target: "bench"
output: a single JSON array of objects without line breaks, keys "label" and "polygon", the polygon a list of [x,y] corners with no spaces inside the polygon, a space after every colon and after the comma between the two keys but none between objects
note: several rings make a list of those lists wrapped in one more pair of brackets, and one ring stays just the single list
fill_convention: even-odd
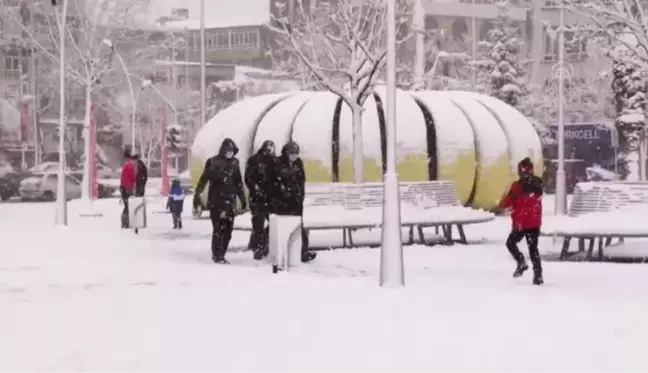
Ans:
[{"label": "bench", "polygon": [[[612,245],[613,240],[618,239],[621,243],[626,238],[648,237],[648,226],[644,219],[631,219],[630,215],[638,209],[645,209],[648,214],[648,183],[630,182],[583,182],[576,185],[567,217],[559,217],[553,222],[554,227],[544,225],[542,235],[562,237],[563,241],[560,256],[561,261],[579,253],[586,252],[586,260],[592,260],[595,246],[598,250],[597,260],[604,260],[604,248]],[[578,252],[569,252],[570,245],[573,239],[578,240]],[[622,213],[629,214],[625,218]]]},{"label": "bench", "polygon": [[[305,230],[342,229],[342,248],[355,246],[353,233],[359,229],[376,228],[382,225],[383,183],[309,183],[306,187],[303,222]],[[494,215],[489,212],[463,207],[459,201],[452,181],[431,181],[429,182],[418,182],[400,183],[401,207],[401,226],[409,228],[408,243],[413,244],[417,234],[421,243],[426,243],[423,228],[434,227],[438,235],[441,230],[445,243],[467,243],[464,225],[485,222],[494,219]],[[245,214],[235,220],[235,229],[251,230],[249,215]],[[458,239],[453,238],[453,227],[458,232]]]}]

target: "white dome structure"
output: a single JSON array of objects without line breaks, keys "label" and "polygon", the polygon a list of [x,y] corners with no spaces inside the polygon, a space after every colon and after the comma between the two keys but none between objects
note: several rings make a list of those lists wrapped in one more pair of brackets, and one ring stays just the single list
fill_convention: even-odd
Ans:
[{"label": "white dome structure", "polygon": [[[517,178],[517,163],[525,157],[531,157],[539,176],[544,168],[540,139],[531,123],[514,108],[495,98],[471,92],[449,91],[422,91],[410,92],[397,90],[397,169],[401,181],[454,180],[458,195],[464,204],[487,209],[495,208],[507,191],[511,182]],[[353,140],[351,110],[340,98],[329,92],[294,91],[254,97],[240,101],[218,113],[198,133],[192,148],[191,175],[196,183],[208,158],[215,155],[224,139],[231,138],[241,148],[238,155],[243,173],[248,157],[259,149],[264,140],[273,140],[279,149],[291,139],[300,145],[308,182],[349,182],[353,180],[352,159]],[[385,118],[383,103],[386,99],[385,87],[377,87],[374,93],[366,100],[362,117],[364,154],[364,179],[368,182],[381,181],[384,169],[385,140]]]}]

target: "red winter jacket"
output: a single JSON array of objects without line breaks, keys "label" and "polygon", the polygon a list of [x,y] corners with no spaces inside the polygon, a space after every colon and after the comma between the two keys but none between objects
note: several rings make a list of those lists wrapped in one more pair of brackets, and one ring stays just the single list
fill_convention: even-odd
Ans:
[{"label": "red winter jacket", "polygon": [[136,175],[137,167],[135,161],[131,159],[127,159],[124,163],[121,170],[121,176],[120,187],[125,189],[127,192],[132,193],[134,192],[136,181]]},{"label": "red winter jacket", "polygon": [[518,171],[520,175],[520,179],[512,184],[508,194],[500,203],[500,208],[511,208],[512,230],[535,229],[540,228],[542,223],[542,207],[543,183],[541,179],[533,175],[533,165],[529,159],[524,159],[518,166]]}]

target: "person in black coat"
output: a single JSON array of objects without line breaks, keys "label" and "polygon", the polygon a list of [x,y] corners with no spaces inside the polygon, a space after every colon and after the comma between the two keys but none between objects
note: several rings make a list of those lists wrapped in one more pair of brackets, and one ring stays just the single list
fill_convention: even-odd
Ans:
[{"label": "person in black coat", "polygon": [[[284,146],[272,172],[272,211],[274,214],[287,216],[299,216],[303,218],[303,207],[305,196],[305,172],[303,163],[299,156],[299,145],[295,142],[291,141]],[[308,235],[302,224],[302,261],[307,262],[313,260],[316,254],[308,250],[309,242]]]},{"label": "person in black coat", "polygon": [[213,232],[211,245],[213,262],[221,264],[227,264],[225,257],[232,233],[236,206],[236,198],[240,198],[242,210],[247,208],[239,162],[235,157],[238,152],[238,148],[232,139],[226,138],[222,143],[218,154],[206,161],[204,169],[196,188],[193,203],[195,209],[200,205],[200,195],[209,181],[209,188],[206,207],[210,210],[210,217],[213,228]]},{"label": "person in black coat", "polygon": [[246,165],[244,180],[249,193],[249,197],[252,227],[248,248],[252,250],[254,255],[254,259],[260,260],[268,255],[268,230],[265,224],[269,221],[270,207],[270,198],[272,185],[271,174],[276,159],[274,142],[270,140],[265,140],[256,154],[249,158]]},{"label": "person in black coat", "polygon": [[145,190],[148,179],[148,170],[145,163],[142,160],[140,154],[136,154],[133,156],[136,162],[137,174],[136,172],[135,195],[137,197],[143,197],[145,194]]}]

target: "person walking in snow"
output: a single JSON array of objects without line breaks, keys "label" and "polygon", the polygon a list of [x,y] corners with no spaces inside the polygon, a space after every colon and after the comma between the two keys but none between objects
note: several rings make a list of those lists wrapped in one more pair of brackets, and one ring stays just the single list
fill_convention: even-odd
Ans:
[{"label": "person walking in snow", "polygon": [[[291,141],[282,148],[281,154],[276,162],[272,172],[272,194],[271,198],[272,202],[272,213],[279,215],[290,216],[300,216],[303,220],[303,207],[305,196],[305,172],[303,163],[299,156],[300,151],[299,146],[296,142]],[[302,262],[308,262],[316,258],[316,253],[309,251],[309,237],[302,224]]]},{"label": "person walking in snow", "polygon": [[518,264],[512,277],[520,277],[529,268],[523,255],[516,245],[525,237],[534,273],[533,284],[540,285],[544,284],[541,261],[538,249],[538,242],[542,220],[542,200],[544,185],[543,180],[533,174],[533,165],[531,159],[527,157],[518,164],[519,179],[513,183],[508,194],[501,203],[499,207],[511,209],[512,229],[506,243],[507,249]]},{"label": "person walking in snow", "polygon": [[182,220],[181,215],[183,211],[183,207],[185,196],[185,194],[179,179],[174,179],[171,184],[171,186],[167,203],[167,208],[170,212],[172,216],[173,225],[173,229],[182,229]]},{"label": "person walking in snow", "polygon": [[137,169],[137,175],[135,185],[135,197],[143,197],[145,194],[145,190],[148,179],[148,170],[145,163],[142,160],[140,154],[134,154],[133,157],[136,163]]},{"label": "person walking in snow", "polygon": [[129,148],[124,151],[124,162],[121,169],[120,186],[120,193],[123,205],[124,205],[121,217],[121,225],[123,229],[128,229],[130,225],[129,208],[129,198],[134,195],[136,183],[137,171],[137,166]]},{"label": "person walking in snow", "polygon": [[206,161],[203,172],[200,177],[194,193],[193,205],[195,209],[201,204],[200,195],[209,182],[207,202],[213,229],[211,245],[213,262],[220,264],[229,264],[225,257],[232,234],[236,207],[236,197],[241,200],[241,209],[245,210],[247,204],[244,192],[239,160],[235,157],[238,152],[238,148],[232,139],[226,138],[222,143],[218,154]]},{"label": "person walking in snow", "polygon": [[270,199],[272,185],[271,172],[276,161],[275,146],[274,142],[270,140],[265,140],[256,154],[249,158],[246,165],[244,178],[249,194],[249,198],[252,227],[248,248],[253,251],[253,256],[255,260],[260,260],[268,255],[268,238],[269,232],[267,226],[271,210]]}]

